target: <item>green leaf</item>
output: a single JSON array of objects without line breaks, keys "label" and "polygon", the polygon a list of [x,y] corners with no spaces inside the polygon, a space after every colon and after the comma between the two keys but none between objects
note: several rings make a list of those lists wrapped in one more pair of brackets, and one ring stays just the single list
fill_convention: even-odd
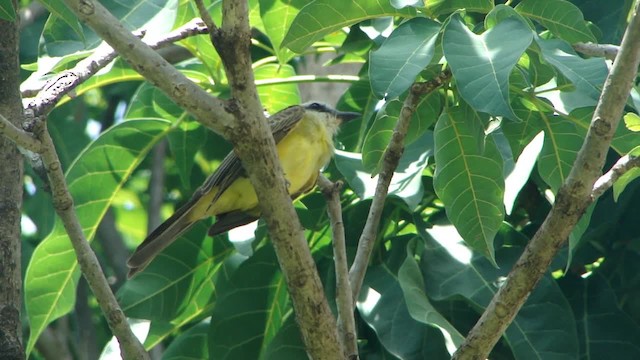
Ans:
[{"label": "green leaf", "polygon": [[445,28],[443,36],[443,48],[444,54],[452,70],[461,97],[475,109],[496,116],[504,116],[516,121],[517,119],[509,104],[509,75],[523,53],[531,43],[533,37],[531,29],[524,23],[512,17],[506,19],[481,35],[476,35],[468,29],[459,15],[454,15],[451,20]]},{"label": "green leaf", "polygon": [[[406,147],[402,157],[391,181],[388,192],[389,195],[395,195],[401,199],[412,209],[416,207],[420,202],[423,194],[422,177],[422,172],[427,165],[429,156],[433,153],[433,136],[432,132],[428,131],[423,134],[424,135],[412,144]],[[363,167],[361,154],[337,150],[334,158],[336,165],[341,173],[349,184],[350,188],[354,190],[359,197],[364,200],[370,198],[374,195],[377,182],[377,177],[372,177]]]},{"label": "green leaf", "polygon": [[603,274],[596,272],[585,279],[573,278],[565,282],[563,288],[574,312],[580,343],[580,354],[574,358],[591,359],[635,359],[640,357],[640,329],[631,317],[620,308],[620,300]]},{"label": "green leaf", "polygon": [[634,113],[626,113],[624,116],[624,123],[627,128],[628,129],[633,132],[639,132],[640,130],[640,116]]},{"label": "green leaf", "polygon": [[261,248],[238,268],[228,279],[225,283],[219,285],[218,290],[222,295],[217,301],[211,317],[211,326],[209,332],[209,358],[248,359],[258,359],[281,328],[288,317],[293,315],[290,304],[285,281],[279,271],[278,263],[272,247],[269,243]]},{"label": "green leaf", "polygon": [[434,176],[434,189],[445,205],[447,215],[467,244],[482,253],[494,263],[494,238],[504,218],[503,194],[505,188],[503,174],[503,161],[491,136],[485,139],[484,151],[478,148],[478,135],[473,128],[480,120],[477,114],[467,107],[457,107],[449,109],[441,115],[434,129],[436,170]]},{"label": "green leaf", "polygon": [[[613,192],[614,200],[617,202],[621,193],[624,191],[628,184],[640,176],[640,168],[634,167],[622,175],[613,185]],[[629,152],[629,157],[636,157],[640,156],[640,145]]]},{"label": "green leaf", "polygon": [[329,0],[315,0],[302,8],[291,25],[287,34],[284,39],[282,44],[297,53],[302,53],[317,40],[322,39],[325,35],[364,20],[387,16],[400,16],[411,17],[415,16],[415,9],[410,7],[396,9],[386,0],[339,1]]},{"label": "green leaf", "polygon": [[551,187],[552,191],[556,194],[561,185],[564,183],[572,167],[578,152],[586,135],[586,131],[566,119],[541,112],[542,124],[545,135],[544,144],[538,162],[538,170],[543,180]]},{"label": "green leaf", "polygon": [[424,280],[418,264],[410,252],[398,271],[398,280],[403,293],[408,310],[412,318],[419,322],[437,327],[442,331],[446,331],[454,344],[457,348],[464,341],[464,337],[430,302],[424,291]]},{"label": "green leaf", "polygon": [[556,36],[572,44],[578,42],[597,42],[596,38],[588,28],[582,13],[578,7],[568,1],[562,0],[524,0],[514,8],[523,15],[536,21],[548,29]]},{"label": "green leaf", "polygon": [[295,360],[307,358],[308,356],[302,340],[295,316],[289,316],[267,347],[263,352],[264,356],[261,359],[270,360]]},{"label": "green leaf", "polygon": [[285,79],[296,75],[295,69],[290,65],[265,64],[255,69],[254,74],[258,88],[258,92],[262,105],[269,113],[273,114],[278,111],[301,102],[299,90],[297,84],[293,83],[283,84],[266,84],[279,79]]},{"label": "green leaf", "polygon": [[436,22],[426,18],[416,17],[398,26],[378,49],[370,53],[370,61],[369,74],[373,91],[378,98],[394,99],[410,87],[418,75],[430,62],[435,52],[435,44],[441,25]]},{"label": "green leaf", "polygon": [[469,12],[487,13],[493,9],[494,5],[494,0],[430,0],[426,2],[425,0],[427,13],[431,17],[436,17],[444,14],[448,14],[456,11],[460,9],[464,9]]},{"label": "green leaf", "polygon": [[[84,36],[83,30],[75,14],[68,8],[63,0],[44,0],[39,2],[49,11],[50,15],[45,26],[45,31],[51,26],[50,22],[53,21],[62,20],[66,24],[67,28],[71,28],[74,38],[76,35],[78,39],[83,40]],[[71,34],[68,33],[66,37],[68,38]],[[45,32],[42,32],[46,39]]]},{"label": "green leaf", "polygon": [[2,20],[11,21],[15,21],[16,19],[16,10],[13,5],[13,1],[11,0],[0,0],[0,19]]},{"label": "green leaf", "polygon": [[[118,299],[124,312],[128,317],[173,323],[174,325],[186,323],[203,314],[210,312],[217,295],[215,283],[220,272],[233,271],[223,263],[234,251],[232,245],[218,237],[213,238],[206,236],[208,225],[201,222],[179,238],[150,263],[146,269],[135,277],[126,282],[118,292]],[[241,262],[236,257],[232,261]]]},{"label": "green leaf", "polygon": [[[69,190],[74,200],[76,213],[88,241],[93,239],[96,229],[114,196],[154,144],[168,132],[171,124],[163,119],[128,120],[106,131],[83,151],[67,171],[66,178]],[[39,336],[49,323],[72,310],[75,300],[75,288],[79,273],[74,251],[61,221],[57,219],[53,230],[36,248],[29,264],[25,277],[25,303],[30,322],[31,333],[26,349],[27,353],[31,352]]]},{"label": "green leaf", "polygon": [[[536,37],[536,41],[540,48],[543,59],[562,73],[575,87],[575,91],[571,92],[577,97],[590,101],[581,106],[595,105],[600,97],[601,89],[609,71],[603,58],[593,58],[585,59],[577,55],[570,45],[561,40],[547,40]],[[566,109],[570,111],[574,109]]]},{"label": "green leaf", "polygon": [[444,346],[444,339],[441,332],[435,328],[417,321],[411,317],[398,277],[398,268],[406,255],[406,247],[407,237],[396,237],[391,240],[392,246],[391,253],[383,263],[369,267],[357,305],[361,318],[375,331],[377,337],[387,351],[400,359],[443,359],[451,357]]},{"label": "green leaf", "polygon": [[163,353],[162,358],[164,360],[204,359],[208,357],[209,353],[208,349],[207,336],[209,325],[208,321],[203,321],[190,328],[190,329],[182,333],[173,340]]},{"label": "green leaf", "polygon": [[260,0],[260,14],[266,33],[270,40],[276,52],[280,64],[286,64],[295,54],[287,48],[282,46],[282,42],[291,24],[301,8],[309,2],[305,0]]},{"label": "green leaf", "polygon": [[168,134],[168,139],[172,153],[175,157],[176,163],[183,187],[188,190],[191,186],[191,174],[194,163],[194,158],[200,147],[199,144],[204,145],[207,138],[207,131],[198,121],[182,121],[176,129]]},{"label": "green leaf", "polygon": [[[522,252],[522,248],[512,245],[506,246],[496,251],[496,258],[499,268],[494,267],[487,259],[479,254],[473,254],[460,243],[450,225],[437,225],[422,234],[426,242],[425,250],[420,256],[420,268],[423,274],[425,291],[429,297],[443,306],[454,304],[453,300],[462,297],[474,309],[479,312],[486,308]],[[578,359],[578,342],[574,318],[567,301],[552,276],[544,275],[504,334],[515,359]],[[517,242],[522,243],[527,241],[523,236],[507,226],[503,226],[498,233],[497,243],[513,243],[512,237]],[[460,311],[458,306],[453,312]]]}]

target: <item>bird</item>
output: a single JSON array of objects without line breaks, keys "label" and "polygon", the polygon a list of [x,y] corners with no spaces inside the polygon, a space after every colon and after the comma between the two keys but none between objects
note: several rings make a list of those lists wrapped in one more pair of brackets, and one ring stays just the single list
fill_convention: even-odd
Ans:
[{"label": "bird", "polygon": [[[260,213],[257,196],[242,166],[241,160],[232,150],[224,159],[219,166],[194,193],[189,201],[182,206],[171,216],[148,235],[127,261],[129,278],[144,270],[155,257],[195,223],[203,219],[215,216],[217,221],[209,228],[208,235],[213,236],[259,219]],[[293,200],[314,189],[320,170],[329,163],[335,149],[333,139],[342,124],[359,117],[360,113],[339,111],[325,104],[317,102],[291,106],[276,113],[268,118],[280,162],[284,173],[289,194]]]}]

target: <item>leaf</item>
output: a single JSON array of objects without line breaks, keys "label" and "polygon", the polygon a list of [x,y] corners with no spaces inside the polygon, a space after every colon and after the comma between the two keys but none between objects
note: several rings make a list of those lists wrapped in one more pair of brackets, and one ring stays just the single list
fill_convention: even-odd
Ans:
[{"label": "leaf", "polygon": [[[155,143],[169,132],[171,123],[161,119],[146,119],[142,120],[130,120],[117,125],[106,131],[83,151],[67,171],[66,178],[69,190],[73,198],[78,219],[88,241],[93,239],[98,225],[116,193]],[[75,255],[61,221],[57,219],[53,230],[38,246],[34,252],[25,274],[25,302],[30,324],[31,333],[25,352],[30,353],[39,336],[49,323],[72,310],[75,300],[75,288],[79,274]]]},{"label": "leaf", "polygon": [[[589,102],[581,106],[586,106],[595,105],[599,98],[604,81],[608,74],[608,70],[603,58],[593,58],[585,59],[577,55],[570,45],[561,40],[547,40],[536,37],[536,43],[540,46],[541,54],[543,59],[562,73],[575,87],[574,94],[578,97],[589,100]],[[566,109],[570,111],[574,109]]]},{"label": "leaf", "polygon": [[266,33],[270,40],[274,48],[280,64],[285,64],[295,56],[293,52],[287,48],[282,46],[282,42],[291,24],[301,8],[309,2],[304,0],[260,0],[260,14]]},{"label": "leaf", "polygon": [[459,15],[454,15],[445,28],[443,36],[443,50],[457,84],[461,97],[475,109],[496,116],[504,116],[516,121],[517,119],[509,104],[509,75],[523,53],[531,43],[533,37],[532,32],[527,25],[513,17],[506,19],[481,35],[476,35],[468,29]]},{"label": "leaf", "polygon": [[415,9],[411,7],[396,9],[386,0],[339,1],[329,0],[315,0],[302,8],[291,25],[281,45],[285,46],[299,54],[303,52],[316,41],[330,33],[364,20],[387,16],[400,16],[411,17],[415,16]]},{"label": "leaf", "polygon": [[447,216],[469,246],[485,255],[494,263],[494,238],[504,218],[503,194],[505,188],[503,174],[503,161],[492,138],[486,137],[484,151],[477,146],[477,134],[472,127],[481,120],[475,112],[466,107],[455,107],[449,109],[441,115],[434,129],[436,170],[434,176],[434,189],[445,205]]},{"label": "leaf", "polygon": [[163,353],[162,358],[164,360],[204,359],[207,358],[209,353],[208,348],[207,336],[209,325],[209,321],[204,321],[199,323],[177,336],[170,344]]},{"label": "leaf", "polygon": [[0,0],[0,19],[2,20],[11,21],[15,21],[16,19],[16,10],[13,4],[13,0]]},{"label": "leaf", "polygon": [[279,271],[278,263],[275,254],[271,245],[265,245],[239,267],[227,280],[224,284],[219,284],[218,290],[222,295],[217,301],[211,317],[211,326],[209,330],[209,358],[248,359],[258,359],[270,342],[281,328],[288,317],[293,315],[291,309],[285,281]]},{"label": "leaf", "polygon": [[[406,147],[402,157],[389,185],[388,194],[397,196],[405,202],[409,208],[413,209],[420,203],[423,194],[422,177],[422,172],[427,165],[429,156],[433,153],[433,135],[429,130],[423,134],[423,136],[412,144]],[[363,168],[361,154],[337,150],[334,159],[338,169],[350,186],[362,200],[370,198],[374,195],[377,182],[377,176],[373,177]]]},{"label": "leaf", "polygon": [[273,114],[278,111],[301,102],[299,90],[297,84],[293,83],[272,85],[274,84],[265,84],[269,81],[280,79],[285,79],[296,75],[295,69],[290,65],[265,64],[255,69],[254,74],[259,95],[262,105],[269,113]]},{"label": "leaf", "polygon": [[403,292],[404,297],[409,313],[414,320],[436,327],[448,334],[457,349],[464,340],[464,336],[444,317],[437,310],[430,302],[424,291],[424,280],[418,264],[411,253],[408,255],[398,271],[398,281]]},{"label": "leaf", "polygon": [[640,116],[634,113],[626,113],[624,116],[624,123],[627,129],[628,129],[633,132],[639,132],[640,130]]},{"label": "leaf", "polygon": [[431,17],[435,17],[454,12],[460,9],[464,9],[469,12],[487,13],[493,9],[494,5],[494,0],[430,0],[426,2],[425,0],[427,13]]},{"label": "leaf", "polygon": [[[58,19],[63,21],[72,31],[75,36],[82,40],[84,39],[84,35],[83,30],[75,14],[66,5],[63,0],[44,0],[39,2],[49,11],[50,15],[47,21],[47,25],[45,25],[45,30],[49,26],[51,26],[50,21],[56,21],[53,19]],[[69,37],[70,33],[66,35]],[[7,2],[11,2],[10,0]]]},{"label": "leaf", "polygon": [[361,318],[376,332],[377,337],[387,351],[401,359],[442,359],[451,357],[444,346],[444,339],[441,332],[433,327],[419,322],[412,318],[407,308],[404,295],[397,276],[398,268],[406,255],[406,247],[407,237],[396,237],[391,240],[392,245],[391,253],[382,264],[371,266],[367,272],[357,305]]},{"label": "leaf", "polygon": [[418,75],[430,62],[435,52],[435,44],[441,25],[436,22],[426,18],[416,17],[398,26],[378,49],[370,53],[369,75],[374,93],[378,98],[394,99],[410,87]]},{"label": "leaf", "polygon": [[563,288],[572,307],[576,322],[580,343],[580,354],[576,358],[604,359],[608,358],[619,359],[635,359],[640,357],[640,329],[630,316],[621,309],[616,294],[604,275],[596,272],[585,279],[575,278],[565,281]]},{"label": "leaf", "polygon": [[564,0],[524,0],[514,8],[519,13],[538,22],[556,36],[572,44],[578,42],[597,42],[596,38],[588,28],[585,21],[582,13],[576,5]]},{"label": "leaf", "polygon": [[[464,298],[466,303],[478,312],[486,308],[522,252],[522,248],[512,245],[496,250],[496,258],[499,268],[494,267],[489,260],[479,254],[472,254],[447,230],[451,225],[437,225],[421,234],[427,243],[420,257],[419,265],[424,277],[424,286],[426,294],[444,307],[454,303],[454,299]],[[539,282],[504,334],[515,359],[578,359],[578,343],[574,318],[567,301],[553,278],[547,274]],[[522,235],[507,226],[503,226],[498,233],[497,243],[514,243],[509,237],[516,237],[515,242],[526,242]],[[453,312],[460,311],[458,306]]]}]

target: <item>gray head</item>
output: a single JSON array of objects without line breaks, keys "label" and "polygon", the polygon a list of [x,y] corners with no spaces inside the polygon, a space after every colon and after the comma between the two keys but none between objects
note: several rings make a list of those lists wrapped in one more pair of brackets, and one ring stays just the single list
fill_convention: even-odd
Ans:
[{"label": "gray head", "polygon": [[339,111],[325,104],[318,102],[309,102],[301,105],[305,110],[318,113],[325,114],[337,119],[342,123],[344,123],[359,117],[362,115],[360,113],[352,112],[347,112]]}]

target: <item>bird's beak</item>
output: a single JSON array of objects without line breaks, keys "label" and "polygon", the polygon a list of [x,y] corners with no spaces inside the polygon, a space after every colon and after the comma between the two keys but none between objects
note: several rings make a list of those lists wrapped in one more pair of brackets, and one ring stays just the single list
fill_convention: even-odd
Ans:
[{"label": "bird's beak", "polygon": [[336,117],[342,121],[342,123],[345,123],[357,118],[361,116],[361,114],[356,112],[348,112],[336,111]]}]

